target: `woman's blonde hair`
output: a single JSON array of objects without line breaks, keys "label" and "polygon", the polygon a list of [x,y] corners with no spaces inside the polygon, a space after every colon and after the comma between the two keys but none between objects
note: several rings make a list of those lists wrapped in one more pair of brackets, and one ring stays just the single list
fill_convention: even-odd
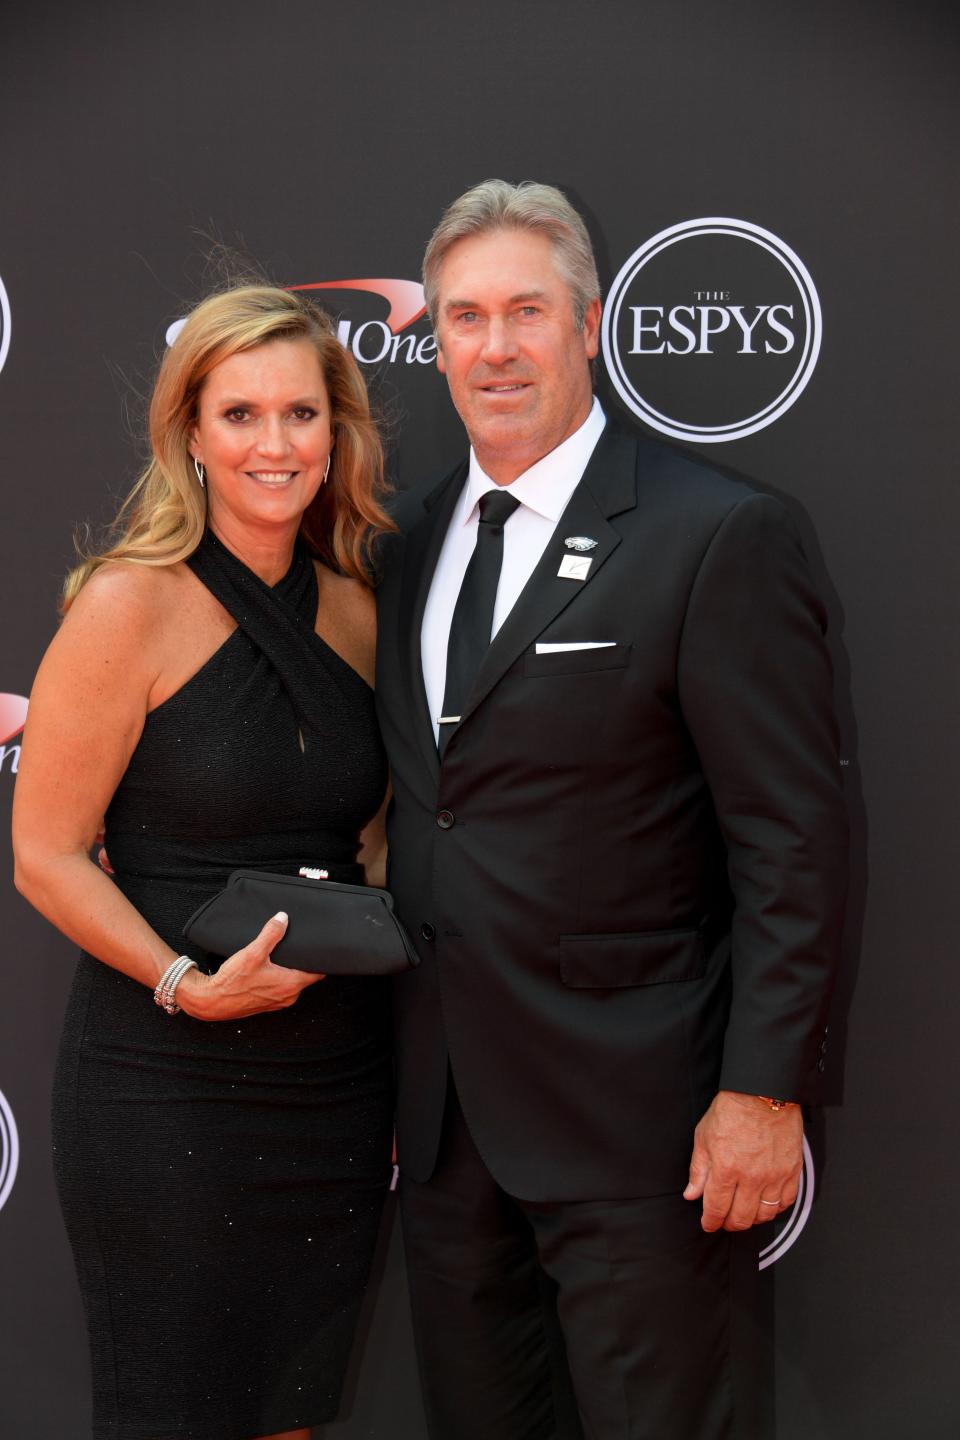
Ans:
[{"label": "woman's blonde hair", "polygon": [[317,355],[329,397],[334,445],[328,479],[302,516],[301,533],[313,552],[333,569],[369,584],[371,580],[370,546],[378,534],[395,528],[380,503],[386,492],[381,439],[371,414],[366,387],[355,359],[339,341],[330,318],[300,294],[264,285],[244,285],[209,296],[190,313],[161,363],[150,406],[149,423],[152,457],[120,509],[112,530],[113,543],[99,553],[86,553],[66,578],[62,603],[64,613],[90,576],[107,561],[123,560],[149,566],[166,566],[187,559],[199,545],[206,523],[206,498],[198,482],[188,446],[204,381],[217,365],[233,355],[276,340],[307,340]]}]

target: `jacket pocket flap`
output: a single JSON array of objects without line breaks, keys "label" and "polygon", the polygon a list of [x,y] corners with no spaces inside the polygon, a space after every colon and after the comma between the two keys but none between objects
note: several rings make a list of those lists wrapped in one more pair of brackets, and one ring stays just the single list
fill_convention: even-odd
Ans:
[{"label": "jacket pocket flap", "polygon": [[666,931],[626,934],[570,935],[560,937],[560,975],[564,984],[572,988],[618,988],[693,980],[702,977],[705,967],[705,950],[702,933],[697,929],[680,929]]}]

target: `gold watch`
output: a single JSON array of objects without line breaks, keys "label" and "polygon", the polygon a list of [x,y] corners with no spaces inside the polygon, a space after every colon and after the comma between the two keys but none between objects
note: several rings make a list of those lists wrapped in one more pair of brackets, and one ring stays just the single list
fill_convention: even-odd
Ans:
[{"label": "gold watch", "polygon": [[772,1111],[780,1111],[795,1105],[797,1102],[781,1099],[763,1095],[758,1095],[757,1098],[765,1102]]}]

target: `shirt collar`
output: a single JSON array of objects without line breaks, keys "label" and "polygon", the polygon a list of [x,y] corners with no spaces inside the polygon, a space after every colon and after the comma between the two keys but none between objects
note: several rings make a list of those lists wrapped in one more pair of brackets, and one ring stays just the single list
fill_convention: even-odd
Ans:
[{"label": "shirt collar", "polygon": [[582,476],[605,425],[605,415],[595,395],[587,418],[577,430],[558,446],[524,472],[508,486],[498,487],[482,469],[471,446],[468,479],[461,498],[460,523],[465,525],[476,518],[478,502],[482,495],[492,489],[501,488],[514,495],[522,504],[553,523],[557,522]]}]

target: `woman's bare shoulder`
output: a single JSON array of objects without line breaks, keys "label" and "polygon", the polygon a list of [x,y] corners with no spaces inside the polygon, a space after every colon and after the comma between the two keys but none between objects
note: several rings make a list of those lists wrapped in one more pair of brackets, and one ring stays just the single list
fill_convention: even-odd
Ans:
[{"label": "woman's bare shoulder", "polygon": [[359,580],[336,574],[316,561],[318,578],[318,607],[316,630],[323,639],[372,686],[375,666],[376,638],[376,613],[373,592]]},{"label": "woman's bare shoulder", "polygon": [[150,708],[162,702],[193,674],[234,628],[234,622],[184,563],[150,567],[127,561],[112,561],[101,566],[82,588],[68,611],[52,649],[79,664],[94,662],[127,679],[133,688],[140,681]]},{"label": "woman's bare shoulder", "polygon": [[367,629],[375,635],[376,613],[374,592],[370,587],[357,579],[335,573],[319,560],[314,562],[317,572],[321,615],[325,605],[335,610],[343,620],[359,629]]},{"label": "woman's bare shoulder", "polygon": [[63,640],[99,639],[102,644],[111,649],[138,645],[159,632],[175,591],[175,578],[165,572],[174,567],[150,568],[125,561],[108,561],[98,568],[75,597],[64,618],[60,633]]},{"label": "woman's bare shoulder", "polygon": [[109,615],[120,625],[145,623],[168,615],[178,599],[190,590],[189,573],[184,565],[148,566],[129,561],[117,560],[105,562],[97,569],[77,595],[66,616]]},{"label": "woman's bare shoulder", "polygon": [[140,666],[145,660],[151,669],[159,665],[171,646],[177,649],[204,624],[207,594],[185,565],[147,566],[128,561],[109,561],[97,569],[77,595],[66,614],[59,634],[60,644],[94,646],[102,653],[129,658]]}]

